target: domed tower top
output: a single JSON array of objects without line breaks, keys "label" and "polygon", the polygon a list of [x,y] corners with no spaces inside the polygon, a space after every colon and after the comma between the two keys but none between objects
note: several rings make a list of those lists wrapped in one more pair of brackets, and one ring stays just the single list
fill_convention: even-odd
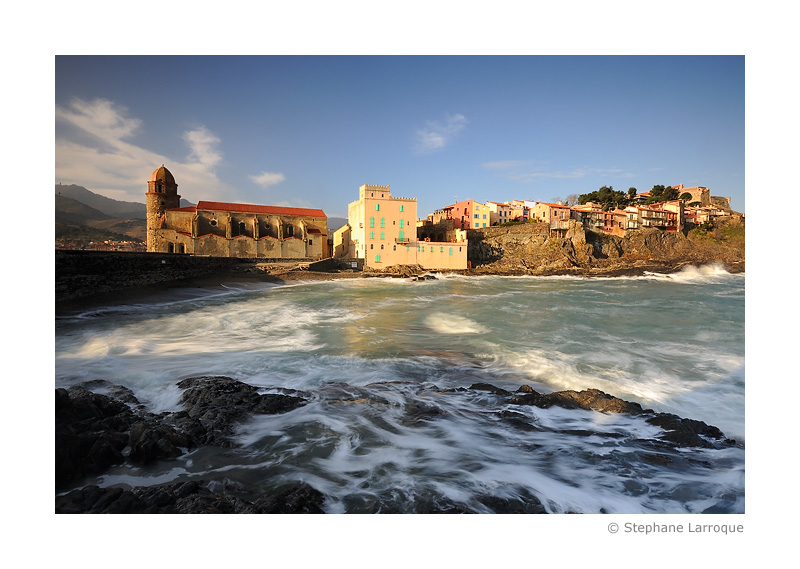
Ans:
[{"label": "domed tower top", "polygon": [[177,193],[177,185],[171,172],[162,164],[162,166],[156,169],[153,173],[148,183],[148,193],[155,193],[164,194]]},{"label": "domed tower top", "polygon": [[153,173],[150,180],[155,181],[161,180],[168,183],[174,183],[175,181],[173,176],[163,163],[162,166],[156,169]]}]

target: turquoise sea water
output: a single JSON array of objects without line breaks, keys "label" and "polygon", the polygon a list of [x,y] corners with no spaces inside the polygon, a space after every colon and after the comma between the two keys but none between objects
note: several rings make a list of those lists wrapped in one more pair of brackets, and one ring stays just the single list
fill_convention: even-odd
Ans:
[{"label": "turquoise sea water", "polygon": [[161,298],[158,302],[110,307],[56,320],[56,387],[64,387],[97,378],[128,386],[152,412],[179,409],[178,380],[195,375],[225,375],[270,390],[290,388],[307,392],[310,404],[284,415],[255,417],[240,428],[238,450],[203,449],[146,469],[120,468],[86,483],[144,485],[188,479],[226,479],[248,487],[269,488],[283,481],[303,480],[326,494],[329,512],[419,511],[456,506],[467,511],[492,512],[491,499],[513,501],[536,497],[547,512],[684,513],[744,511],[744,449],[738,446],[722,450],[692,449],[669,453],[649,444],[662,430],[631,416],[508,405],[492,393],[458,390],[483,381],[512,391],[526,384],[541,392],[594,388],[652,409],[704,421],[744,444],[744,274],[733,275],[716,266],[667,275],[602,279],[563,277],[441,277],[433,281],[411,282],[401,279],[357,279],[210,290]]}]

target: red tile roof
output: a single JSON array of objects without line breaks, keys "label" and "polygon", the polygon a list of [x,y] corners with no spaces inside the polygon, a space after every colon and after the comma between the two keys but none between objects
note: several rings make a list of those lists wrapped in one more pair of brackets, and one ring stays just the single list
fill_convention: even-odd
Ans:
[{"label": "red tile roof", "polygon": [[286,215],[328,218],[321,209],[296,208],[290,207],[270,206],[247,204],[218,202],[204,201],[199,201],[196,207],[197,210],[224,211],[247,213],[258,213],[280,215]]}]

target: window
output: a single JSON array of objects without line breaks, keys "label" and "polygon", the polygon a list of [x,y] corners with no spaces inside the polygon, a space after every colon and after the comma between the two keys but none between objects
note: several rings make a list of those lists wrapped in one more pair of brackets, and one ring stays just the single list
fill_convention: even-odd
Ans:
[{"label": "window", "polygon": [[440,248],[440,252],[443,252],[444,248],[442,245]]},{"label": "window", "polygon": [[449,255],[452,256],[453,254],[453,249],[451,246],[449,249]]},{"label": "window", "polygon": [[400,205],[400,212],[404,212],[404,205]]},{"label": "window", "polygon": [[396,251],[396,245],[393,246],[393,251]]},{"label": "window", "polygon": [[311,246],[313,244],[311,239],[308,240],[308,245]]},{"label": "window", "polygon": [[404,220],[402,219],[400,219],[400,225],[399,223],[400,228],[403,228],[404,226]]},{"label": "window", "polygon": [[398,239],[400,242],[404,242],[405,241],[404,230],[400,229],[398,235]]},{"label": "window", "polygon": [[287,231],[286,233],[288,237],[290,237],[294,236],[294,229],[292,225],[287,225]]},{"label": "window", "polygon": [[375,261],[376,263],[380,262],[381,258],[380,260],[380,254],[376,254],[375,257]]},{"label": "window", "polygon": [[384,250],[384,244],[381,244],[381,250]]},{"label": "window", "polygon": [[487,215],[485,214],[483,214],[482,219],[486,219],[487,217]]},{"label": "window", "polygon": [[370,248],[371,250],[374,249],[374,244],[370,244]]},{"label": "window", "polygon": [[385,238],[385,232],[381,232],[380,237],[381,240],[384,240]]},{"label": "window", "polygon": [[380,226],[381,228],[385,228],[385,218],[383,217],[381,217]]},{"label": "window", "polygon": [[478,214],[474,214],[474,219],[478,219],[479,217],[479,215]]},{"label": "window", "polygon": [[211,221],[210,219],[210,224],[212,227],[216,227],[217,225],[217,221],[216,219],[212,219]]},{"label": "window", "polygon": [[375,220],[374,216],[372,217],[370,217],[370,227],[373,228],[374,228],[375,224]]},{"label": "window", "polygon": [[371,231],[370,234],[370,239],[374,239],[375,238],[375,234],[374,231]]},{"label": "window", "polygon": [[378,203],[375,208],[376,211],[380,211],[380,204]]}]

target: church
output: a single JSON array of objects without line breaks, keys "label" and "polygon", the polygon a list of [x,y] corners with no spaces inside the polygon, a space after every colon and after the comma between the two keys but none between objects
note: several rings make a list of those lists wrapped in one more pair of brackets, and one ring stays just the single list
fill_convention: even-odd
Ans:
[{"label": "church", "polygon": [[170,171],[163,165],[154,171],[149,181],[146,196],[147,224],[147,252],[180,253],[210,256],[279,259],[322,259],[330,256],[327,232],[327,217],[321,209],[312,209],[206,201],[199,201],[196,206],[180,207],[180,196],[177,192],[178,185]]}]

